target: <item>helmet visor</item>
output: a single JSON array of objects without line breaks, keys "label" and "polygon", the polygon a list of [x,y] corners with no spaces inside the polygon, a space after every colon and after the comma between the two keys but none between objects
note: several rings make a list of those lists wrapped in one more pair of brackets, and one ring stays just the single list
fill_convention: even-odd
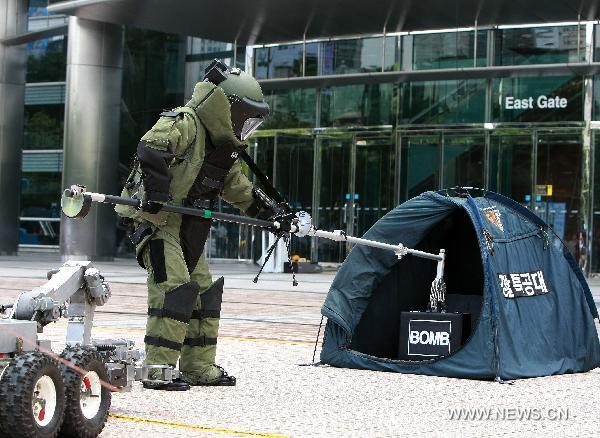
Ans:
[{"label": "helmet visor", "polygon": [[243,124],[240,136],[240,140],[244,141],[251,136],[252,133],[264,122],[264,118],[249,118]]},{"label": "helmet visor", "polygon": [[260,102],[244,97],[243,99],[236,96],[229,96],[229,100],[231,105],[231,113],[232,127],[235,134],[241,141],[245,141],[260,125],[269,113],[269,108],[265,101]]}]

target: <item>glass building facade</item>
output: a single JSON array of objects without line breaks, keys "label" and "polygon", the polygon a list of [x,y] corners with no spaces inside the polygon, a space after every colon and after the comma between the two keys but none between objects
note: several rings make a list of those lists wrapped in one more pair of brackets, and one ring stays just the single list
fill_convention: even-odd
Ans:
[{"label": "glass building facade", "polygon": [[[600,272],[600,130],[600,77],[577,75],[560,67],[567,64],[600,61],[600,24],[587,23],[544,26],[519,26],[375,35],[250,47],[131,28],[126,28],[120,131],[120,174],[123,179],[139,138],[153,124],[160,111],[183,104],[214,57],[253,73],[262,83],[272,114],[250,143],[250,152],[294,208],[309,211],[320,228],[343,230],[360,236],[391,208],[425,191],[460,185],[491,189],[512,197],[547,220],[588,271]],[[28,53],[21,207],[21,245],[54,248],[60,234],[58,201],[61,179],[67,37],[56,36],[28,44]],[[251,259],[260,256],[261,233],[247,227],[215,222],[206,251],[210,257]],[[349,248],[327,241],[294,239],[293,252],[312,261],[341,262]],[[46,14],[46,0],[30,1],[29,30],[65,22],[65,17]],[[119,233],[117,254],[130,254],[132,249],[124,235]],[[536,73],[503,72],[502,67],[540,67]],[[221,211],[234,211],[223,203]]]},{"label": "glass building facade", "polygon": [[[539,214],[554,227],[558,238],[563,239],[587,271],[599,271],[600,179],[597,126],[594,121],[600,119],[600,79],[564,73],[563,64],[583,63],[599,59],[599,27],[593,23],[563,24],[547,26],[498,27],[490,29],[464,29],[448,32],[427,32],[320,41],[254,48],[252,53],[253,73],[263,81],[274,114],[254,141],[258,155],[265,154],[264,164],[273,168],[275,182],[295,207],[310,210],[320,226],[341,229],[359,236],[392,207],[425,191],[456,186],[482,187],[508,195]],[[314,76],[324,75],[366,74],[362,84],[355,76],[351,85],[304,85],[300,88],[282,85],[281,79]],[[320,261],[341,262],[348,249],[325,241],[295,249],[300,255]],[[375,72],[407,72],[411,74],[373,83],[367,74]],[[542,66],[536,73],[503,73],[499,67]],[[301,178],[282,175],[278,168],[293,169]],[[295,189],[297,185],[311,184],[313,191]],[[302,151],[295,154],[280,154],[281,148]],[[450,73],[459,69],[465,72],[462,79]],[[269,91],[271,79],[279,79],[273,91]]]}]

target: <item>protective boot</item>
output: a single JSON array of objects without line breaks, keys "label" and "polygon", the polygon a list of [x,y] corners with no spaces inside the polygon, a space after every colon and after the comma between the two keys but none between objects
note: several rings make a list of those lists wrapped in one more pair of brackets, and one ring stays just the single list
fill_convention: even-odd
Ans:
[{"label": "protective boot", "polygon": [[162,390],[169,391],[186,391],[190,389],[190,385],[186,382],[180,379],[175,379],[171,382],[149,381],[143,382],[143,387],[146,389]]},{"label": "protective boot", "polygon": [[182,350],[181,349],[180,369],[183,380],[194,386],[233,386],[237,383],[235,377],[229,376],[223,368],[215,364],[216,350],[223,290],[224,278],[222,277],[216,281],[198,298],[196,308],[192,315]]}]

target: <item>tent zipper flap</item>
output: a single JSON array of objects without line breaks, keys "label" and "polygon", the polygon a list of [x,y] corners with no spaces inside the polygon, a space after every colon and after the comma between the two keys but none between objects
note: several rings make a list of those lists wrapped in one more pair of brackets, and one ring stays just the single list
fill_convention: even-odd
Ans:
[{"label": "tent zipper flap", "polygon": [[540,226],[540,237],[543,241],[543,246],[544,250],[547,250],[550,246],[550,241],[547,230],[545,227]]},{"label": "tent zipper flap", "polygon": [[498,311],[495,293],[490,284],[490,280],[489,276],[490,267],[488,260],[489,255],[493,255],[493,238],[483,225],[483,219],[475,202],[471,195],[467,193],[467,206],[466,210],[471,217],[477,232],[482,258],[482,262],[484,270],[484,302],[485,300],[485,291],[489,291],[492,329],[493,356],[492,363],[492,367],[495,373],[495,379],[500,379],[500,370],[501,364],[498,337]]},{"label": "tent zipper flap", "polygon": [[492,235],[488,230],[484,229],[482,232],[484,238],[486,249],[488,250],[489,254],[493,256],[494,254],[494,239]]},{"label": "tent zipper flap", "polygon": [[492,368],[495,374],[495,379],[501,379],[501,360],[499,338],[499,331],[498,327],[499,321],[498,315],[499,311],[495,293],[495,291],[489,283],[490,267],[487,260],[484,263],[486,273],[484,282],[485,286],[484,290],[488,290],[490,295],[490,307],[491,313],[492,335],[493,353],[492,364]]}]

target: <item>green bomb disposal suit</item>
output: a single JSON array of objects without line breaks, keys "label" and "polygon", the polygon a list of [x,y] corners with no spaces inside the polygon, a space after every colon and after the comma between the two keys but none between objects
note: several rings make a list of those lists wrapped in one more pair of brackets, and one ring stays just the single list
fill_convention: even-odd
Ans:
[{"label": "green bomb disposal suit", "polygon": [[[117,205],[116,210],[121,216],[132,218],[137,228],[133,236],[140,240],[135,246],[138,260],[148,272],[148,317],[145,341],[146,345],[146,364],[167,365],[175,367],[178,361],[183,380],[193,385],[235,384],[235,378],[227,375],[222,368],[215,365],[215,361],[224,279],[220,278],[213,284],[203,250],[211,225],[211,220],[161,211],[155,214]],[[142,138],[137,149],[137,162],[121,195],[158,202],[212,209],[218,196],[246,214],[256,216],[259,210],[252,192],[253,186],[242,172],[237,156],[246,146],[234,133],[231,120],[230,103],[222,88],[207,81],[197,83],[190,101],[184,106],[162,114],[159,120]],[[262,93],[257,83],[257,96],[262,100]]]}]

